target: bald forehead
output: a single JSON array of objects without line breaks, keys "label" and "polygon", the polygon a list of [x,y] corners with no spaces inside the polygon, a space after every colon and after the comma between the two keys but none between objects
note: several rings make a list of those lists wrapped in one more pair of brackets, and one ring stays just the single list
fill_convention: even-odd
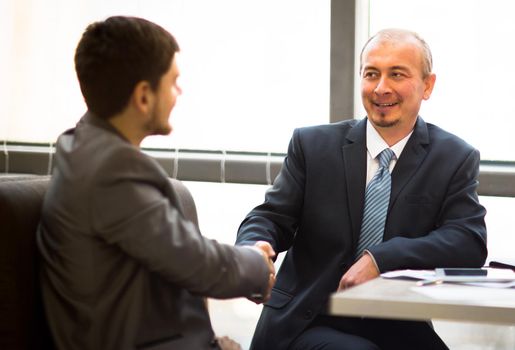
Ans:
[{"label": "bald forehead", "polygon": [[381,45],[402,46],[407,45],[409,46],[414,45],[422,54],[423,47],[419,40],[413,35],[409,33],[400,32],[396,32],[392,33],[388,32],[389,33],[378,34],[369,40],[364,47],[362,53],[363,54],[368,51],[373,47],[376,47]]},{"label": "bald forehead", "polygon": [[394,47],[406,46],[411,48],[418,53],[422,61],[421,64],[422,75],[426,76],[430,74],[432,70],[432,56],[429,48],[423,39],[414,32],[401,29],[387,29],[377,33],[367,41],[362,50],[360,57],[360,71],[362,71],[364,61],[369,51],[380,46],[386,46],[390,45]]}]

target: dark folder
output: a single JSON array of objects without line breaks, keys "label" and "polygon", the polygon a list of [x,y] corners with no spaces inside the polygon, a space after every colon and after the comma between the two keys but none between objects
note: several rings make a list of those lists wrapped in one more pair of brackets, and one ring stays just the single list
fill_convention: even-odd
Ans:
[{"label": "dark folder", "polygon": [[514,272],[515,270],[515,263],[509,263],[505,261],[501,262],[502,261],[490,261],[489,266],[489,267],[496,268],[503,268],[512,269]]}]

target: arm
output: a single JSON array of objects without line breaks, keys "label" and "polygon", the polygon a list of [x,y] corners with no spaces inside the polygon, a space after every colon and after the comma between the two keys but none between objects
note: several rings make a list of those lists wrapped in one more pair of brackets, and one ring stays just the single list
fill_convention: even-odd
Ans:
[{"label": "arm", "polygon": [[222,298],[245,296],[251,298],[256,295],[266,296],[269,292],[270,267],[264,258],[257,250],[220,244],[201,236],[196,225],[186,220],[174,205],[174,199],[165,195],[165,185],[168,181],[145,156],[128,151],[121,151],[111,158],[112,163],[102,168],[102,174],[98,175],[91,198],[91,217],[94,232],[110,246],[117,247],[144,267],[172,283],[199,295]]},{"label": "arm", "polygon": [[257,241],[265,241],[270,243],[275,251],[279,252],[287,250],[292,244],[298,224],[300,214],[303,203],[305,175],[303,152],[299,138],[299,130],[295,130],[289,145],[288,152],[278,177],[275,179],[273,187],[268,190],[266,194],[264,203],[258,206],[249,213],[239,227],[236,243],[238,245],[246,245],[253,244]]},{"label": "arm", "polygon": [[440,206],[439,211],[434,223],[434,228],[429,232],[416,232],[418,223],[412,222],[415,238],[401,237],[400,235],[369,249],[374,258],[381,272],[406,268],[425,269],[439,267],[478,267],[483,265],[487,256],[485,216],[486,211],[478,200],[477,192],[479,169],[479,151],[472,149],[465,156],[448,182],[440,185],[446,187],[446,192]]}]

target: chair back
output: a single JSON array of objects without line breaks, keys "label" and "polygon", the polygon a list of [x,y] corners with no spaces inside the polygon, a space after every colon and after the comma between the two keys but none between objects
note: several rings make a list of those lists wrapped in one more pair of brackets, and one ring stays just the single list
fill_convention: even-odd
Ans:
[{"label": "chair back", "polygon": [[[24,175],[0,176],[0,350],[50,350],[55,348],[53,344],[50,332],[46,321],[39,280],[39,255],[36,242],[36,232],[40,218],[43,199],[50,180],[50,176]],[[186,218],[198,225],[197,213],[194,201],[189,191],[181,181],[174,179],[170,179],[183,207]]]},{"label": "chair back", "polygon": [[36,176],[25,175],[21,176],[0,176],[0,349],[11,350],[53,349],[50,333],[45,318],[41,296],[38,275],[38,254],[36,242],[36,232],[39,221],[44,194],[48,186],[50,177],[46,176]]}]

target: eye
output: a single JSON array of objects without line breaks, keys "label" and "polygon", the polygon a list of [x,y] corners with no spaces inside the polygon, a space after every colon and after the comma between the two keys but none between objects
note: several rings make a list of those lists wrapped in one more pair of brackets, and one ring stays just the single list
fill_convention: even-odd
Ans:
[{"label": "eye", "polygon": [[363,74],[363,78],[368,79],[374,79],[378,77],[378,73],[373,71],[365,71]]},{"label": "eye", "polygon": [[392,77],[397,79],[402,78],[405,76],[402,72],[392,72],[391,75]]}]

